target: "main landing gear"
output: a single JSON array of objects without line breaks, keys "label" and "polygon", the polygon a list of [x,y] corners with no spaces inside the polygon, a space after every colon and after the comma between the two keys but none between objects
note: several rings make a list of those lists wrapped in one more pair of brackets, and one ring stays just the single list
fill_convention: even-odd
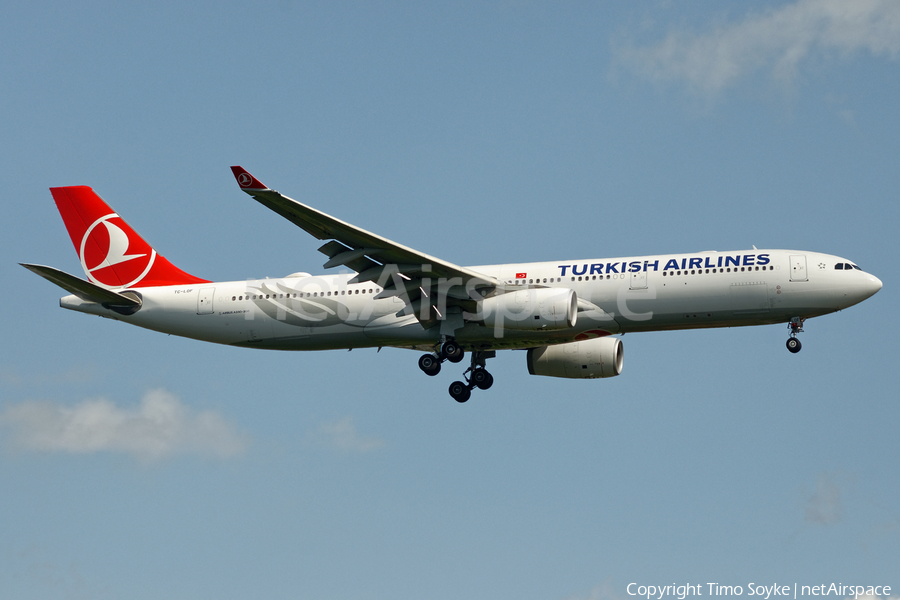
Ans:
[{"label": "main landing gear", "polygon": [[[464,373],[464,381],[454,381],[449,388],[449,394],[459,403],[465,402],[470,398],[472,389],[477,388],[485,390],[490,388],[493,383],[493,377],[485,368],[485,362],[488,358],[492,358],[496,355],[495,351],[472,351],[470,366]],[[420,369],[429,376],[435,376],[440,372],[442,363],[446,360],[456,364],[464,358],[464,352],[460,345],[454,340],[450,339],[443,342],[435,352],[422,355],[418,362]]]},{"label": "main landing gear", "polygon": [[803,328],[802,327],[805,319],[800,317],[793,317],[789,323],[788,326],[791,331],[791,335],[786,344],[787,349],[792,353],[796,353],[800,351],[802,347],[800,340],[796,337],[798,333],[803,332]]},{"label": "main landing gear", "polygon": [[464,357],[464,352],[460,345],[453,340],[449,340],[442,343],[435,352],[422,355],[418,362],[419,368],[425,373],[430,376],[435,376],[441,371],[441,363],[447,360],[454,363],[460,362]]},{"label": "main landing gear", "polygon": [[462,403],[467,401],[470,397],[472,389],[477,388],[484,390],[489,389],[493,384],[493,376],[485,369],[485,361],[489,358],[495,357],[496,351],[473,351],[471,358],[471,365],[464,373],[465,382],[460,381],[456,381],[451,384],[449,388],[450,395],[458,402]]}]

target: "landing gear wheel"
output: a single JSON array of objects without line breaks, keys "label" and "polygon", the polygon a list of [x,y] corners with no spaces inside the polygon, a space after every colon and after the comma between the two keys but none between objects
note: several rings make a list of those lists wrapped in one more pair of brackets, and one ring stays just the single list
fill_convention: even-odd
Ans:
[{"label": "landing gear wheel", "polygon": [[489,372],[482,368],[480,368],[473,371],[472,376],[472,383],[480,389],[485,390],[489,389],[493,383],[493,377]]},{"label": "landing gear wheel", "polygon": [[440,350],[442,357],[453,363],[459,363],[464,357],[464,352],[460,345],[452,340],[450,340],[443,343]]},{"label": "landing gear wheel", "polygon": [[802,345],[799,339],[792,337],[787,340],[786,345],[787,349],[792,353],[798,353],[801,349]]},{"label": "landing gear wheel", "polygon": [[419,368],[426,374],[430,376],[435,376],[441,371],[441,363],[439,359],[432,354],[423,354],[418,361]]},{"label": "landing gear wheel", "polygon": [[461,404],[465,402],[471,397],[471,392],[468,386],[464,382],[456,381],[449,386],[449,392],[452,398]]}]

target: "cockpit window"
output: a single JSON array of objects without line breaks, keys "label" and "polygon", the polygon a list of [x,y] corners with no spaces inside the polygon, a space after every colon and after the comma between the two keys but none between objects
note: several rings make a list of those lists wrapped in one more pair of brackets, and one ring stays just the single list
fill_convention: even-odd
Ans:
[{"label": "cockpit window", "polygon": [[851,267],[854,269],[862,271],[862,269],[858,266],[854,264],[852,265],[848,265],[846,266]]},{"label": "cockpit window", "polygon": [[838,263],[835,265],[835,269],[838,270],[843,270],[844,268],[844,264],[842,263]]}]

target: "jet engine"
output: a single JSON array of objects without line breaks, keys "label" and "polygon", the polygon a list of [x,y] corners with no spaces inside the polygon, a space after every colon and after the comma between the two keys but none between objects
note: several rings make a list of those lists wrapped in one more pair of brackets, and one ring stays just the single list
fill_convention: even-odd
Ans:
[{"label": "jet engine", "polygon": [[504,328],[529,331],[566,329],[574,326],[577,318],[577,296],[574,290],[554,288],[532,288],[498,295],[482,300],[479,307],[479,315],[487,327]]},{"label": "jet engine", "polygon": [[527,354],[527,362],[529,373],[533,375],[586,379],[612,377],[620,374],[623,366],[623,344],[619,337],[602,337],[580,341],[528,349]]}]

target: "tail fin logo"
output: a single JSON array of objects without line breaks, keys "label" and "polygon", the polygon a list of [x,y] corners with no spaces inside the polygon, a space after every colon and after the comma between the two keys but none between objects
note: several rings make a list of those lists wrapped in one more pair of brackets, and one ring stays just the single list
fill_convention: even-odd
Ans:
[{"label": "tail fin logo", "polygon": [[92,282],[111,288],[130,287],[140,282],[150,271],[156,259],[156,251],[134,233],[133,239],[128,234],[133,230],[115,213],[110,213],[98,219],[87,228],[80,245],[79,254],[84,271]]},{"label": "tail fin logo", "polygon": [[242,188],[250,187],[253,181],[253,179],[248,173],[244,172],[239,174],[237,179],[239,184]]}]

